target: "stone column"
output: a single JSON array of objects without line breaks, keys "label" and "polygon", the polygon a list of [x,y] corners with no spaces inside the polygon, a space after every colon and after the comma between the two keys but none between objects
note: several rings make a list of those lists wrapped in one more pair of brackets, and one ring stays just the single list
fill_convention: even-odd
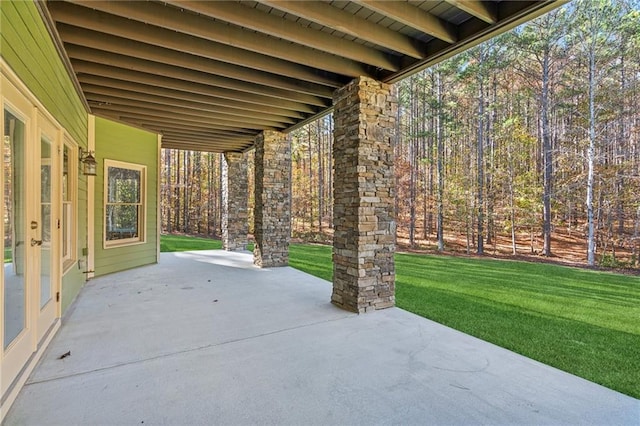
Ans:
[{"label": "stone column", "polygon": [[360,77],[334,93],[334,121],[335,125],[333,150],[334,170],[334,237],[333,248],[334,272],[332,302],[344,309],[360,313],[391,307],[395,305],[395,267],[394,260],[396,227],[394,213],[394,155],[393,146],[397,106],[397,102],[391,86],[368,78]]},{"label": "stone column", "polygon": [[248,186],[247,163],[245,155],[241,153],[236,153],[228,152],[224,154],[222,166],[222,236],[223,248],[228,251],[246,250],[248,242]]},{"label": "stone column", "polygon": [[289,141],[284,133],[273,131],[265,131],[256,138],[255,147],[255,187],[254,232],[255,243],[254,254],[254,264],[263,267],[287,266],[289,258],[289,248],[291,229],[291,150]]}]

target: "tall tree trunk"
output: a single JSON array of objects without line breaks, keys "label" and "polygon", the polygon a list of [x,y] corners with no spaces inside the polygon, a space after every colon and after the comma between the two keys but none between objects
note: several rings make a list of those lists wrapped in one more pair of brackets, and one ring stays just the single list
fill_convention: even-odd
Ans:
[{"label": "tall tree trunk", "polygon": [[494,138],[492,134],[493,130],[493,125],[496,120],[497,110],[496,106],[497,100],[497,84],[496,73],[492,77],[491,102],[492,107],[489,114],[487,114],[486,131],[486,136],[489,153],[488,161],[486,167],[487,171],[486,175],[487,201],[487,225],[486,242],[488,245],[495,244],[494,195],[493,184],[494,186],[493,176],[493,172],[495,165],[495,145]]},{"label": "tall tree trunk", "polygon": [[588,265],[595,266],[595,254],[596,250],[594,222],[593,201],[594,177],[595,149],[596,136],[595,127],[595,66],[595,48],[592,41],[588,55],[588,74],[589,72],[588,83],[589,113],[589,146],[587,152],[587,166],[588,166],[586,202],[588,231],[587,242],[588,249],[587,254],[587,259]]},{"label": "tall tree trunk", "polygon": [[319,233],[323,233],[324,188],[324,155],[323,151],[324,139],[324,133],[322,127],[322,120],[317,120],[317,143],[318,165],[318,191],[317,195],[318,205],[318,229]]},{"label": "tall tree trunk", "polygon": [[166,229],[168,233],[173,232],[173,225],[171,211],[172,213],[172,187],[173,187],[171,155],[173,151],[172,149],[165,149],[165,163],[167,168],[165,177],[166,181],[166,192],[167,196],[166,200]]},{"label": "tall tree trunk", "polygon": [[191,167],[190,163],[191,155],[191,151],[184,151],[184,168],[185,172],[184,176],[183,193],[184,201],[183,205],[184,209],[183,215],[184,221],[184,225],[183,232],[188,235],[191,231],[190,224],[191,220],[190,213],[190,208],[191,200],[189,186],[191,182],[192,178]]},{"label": "tall tree trunk", "polygon": [[436,93],[437,101],[436,124],[437,161],[437,177],[438,181],[437,198],[437,245],[439,253],[444,251],[444,235],[443,231],[444,223],[444,148],[443,121],[443,102],[441,73],[439,69],[436,72]]},{"label": "tall tree trunk", "polygon": [[410,104],[409,131],[409,173],[410,177],[409,186],[409,208],[410,212],[409,229],[409,243],[411,247],[415,246],[416,207],[416,180],[417,158],[416,146],[417,130],[417,103],[415,91],[415,75],[410,78]]},{"label": "tall tree trunk", "polygon": [[207,190],[208,188],[207,197],[207,236],[212,236],[213,232],[212,224],[213,210],[213,204],[212,206],[213,198],[213,189],[214,191],[213,182],[213,167],[212,154],[208,152],[207,157]]},{"label": "tall tree trunk", "polygon": [[[481,72],[478,75],[478,116],[477,139],[476,147],[477,153],[477,217],[477,254],[481,255],[484,254],[484,184],[485,180],[484,175],[484,122],[485,118],[484,77]],[[480,66],[482,66],[484,61],[484,53],[480,52]]]},{"label": "tall tree trunk", "polygon": [[304,205],[308,205],[309,211],[309,231],[313,231],[314,213],[313,202],[314,198],[313,189],[313,177],[312,154],[312,141],[311,126],[308,126],[308,138],[307,142],[308,168],[308,196],[307,201]]},{"label": "tall tree trunk", "polygon": [[541,108],[543,164],[543,256],[551,256],[552,252],[551,247],[551,201],[553,170],[553,156],[549,120],[549,94],[550,50],[547,45],[544,50],[542,61],[542,83]]},{"label": "tall tree trunk", "polygon": [[182,228],[180,227],[181,215],[181,172],[182,168],[180,163],[181,151],[176,149],[175,161],[175,165],[174,167],[176,176],[175,191],[175,198],[174,215],[175,223],[174,229],[179,232]]},{"label": "tall tree trunk", "polygon": [[621,48],[620,67],[620,91],[623,95],[620,100],[619,120],[619,127],[616,161],[617,165],[616,174],[616,194],[617,200],[616,207],[617,223],[618,221],[617,231],[619,238],[623,238],[625,229],[624,210],[624,190],[625,182],[622,164],[624,163],[624,159],[627,158],[626,153],[627,140],[626,135],[626,98],[625,94],[626,88],[625,60],[624,51],[624,42]]},{"label": "tall tree trunk", "polygon": [[515,196],[515,167],[513,155],[513,147],[510,143],[507,149],[507,160],[508,182],[509,204],[511,227],[511,232],[512,254],[517,255],[516,230],[516,219]]},{"label": "tall tree trunk", "polygon": [[[428,206],[429,205],[427,190],[428,182],[427,175],[428,171],[431,167],[431,150],[427,151],[427,129],[426,125],[427,121],[427,110],[426,106],[427,92],[424,74],[422,74],[423,82],[423,89],[421,102],[422,106],[421,117],[421,147],[422,169],[421,175],[422,179],[422,206],[423,210],[422,225],[422,236],[425,243],[428,239],[428,216],[430,213]],[[430,136],[429,141],[433,140]]]}]

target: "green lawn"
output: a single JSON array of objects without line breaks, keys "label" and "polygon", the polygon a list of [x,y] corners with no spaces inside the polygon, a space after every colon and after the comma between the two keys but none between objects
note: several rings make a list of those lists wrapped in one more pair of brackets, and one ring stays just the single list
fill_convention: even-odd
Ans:
[{"label": "green lawn", "polygon": [[196,250],[203,250],[220,249],[222,248],[222,244],[220,240],[201,238],[179,235],[161,235],[160,250],[162,252],[172,252]]},{"label": "green lawn", "polygon": [[[640,277],[591,271],[548,264],[428,255],[396,254],[396,294],[397,306],[438,322],[629,395],[640,399]],[[293,244],[290,248],[290,265],[326,280],[332,279],[331,246]]]}]

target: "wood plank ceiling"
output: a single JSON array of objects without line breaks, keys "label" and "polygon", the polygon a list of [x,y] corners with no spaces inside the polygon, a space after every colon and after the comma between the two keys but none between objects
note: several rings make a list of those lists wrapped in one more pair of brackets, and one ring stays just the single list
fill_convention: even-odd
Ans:
[{"label": "wood plank ceiling", "polygon": [[114,1],[75,0],[38,2],[40,9],[91,112],[163,134],[163,147],[218,152],[246,150],[252,146],[256,134],[265,129],[288,131],[331,109],[332,92],[358,76],[367,76],[387,82],[394,82],[561,4],[565,0],[531,1],[412,0],[408,1],[359,0],[355,1],[196,1],[180,0],[158,1]]}]

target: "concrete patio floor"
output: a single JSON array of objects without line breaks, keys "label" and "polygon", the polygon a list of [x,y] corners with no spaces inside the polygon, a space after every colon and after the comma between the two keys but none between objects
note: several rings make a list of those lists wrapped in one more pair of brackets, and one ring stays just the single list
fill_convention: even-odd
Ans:
[{"label": "concrete patio floor", "polygon": [[[245,425],[254,424],[295,425],[420,424],[585,424],[638,425],[640,421],[640,401],[623,395],[396,308],[358,316],[330,305],[331,284],[291,268],[258,269],[252,265],[252,254],[217,251],[162,253],[161,263],[90,280],[68,313],[60,330],[5,419],[5,425],[186,424]],[[69,350],[71,356],[58,358]]]}]

